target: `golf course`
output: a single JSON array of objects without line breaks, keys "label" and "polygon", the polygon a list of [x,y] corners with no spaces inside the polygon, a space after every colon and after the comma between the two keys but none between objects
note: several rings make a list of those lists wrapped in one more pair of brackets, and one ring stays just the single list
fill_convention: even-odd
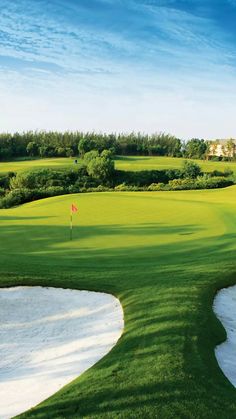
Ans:
[{"label": "golf course", "polygon": [[[114,348],[94,366],[50,398],[29,412],[21,415],[20,419],[33,418],[43,419],[50,418],[157,418],[161,419],[190,418],[236,418],[236,404],[235,389],[225,376],[219,367],[214,353],[215,347],[226,339],[226,333],[222,325],[213,312],[212,305],[216,292],[221,288],[236,284],[235,256],[236,246],[236,186],[223,189],[213,190],[167,192],[113,192],[67,195],[40,200],[9,209],[0,209],[0,246],[1,262],[0,267],[1,287],[24,286],[39,286],[104,292],[113,295],[119,299],[123,307],[125,324],[123,334]],[[73,202],[80,209],[73,217],[73,240],[70,242],[70,207]]]},{"label": "golf course", "polygon": [[[182,167],[185,158],[150,156],[117,156],[115,159],[115,167],[119,170],[129,170],[133,171],[150,170],[179,169]],[[5,162],[0,162],[0,174],[12,171],[17,173],[34,169],[44,169],[46,168],[58,170],[73,167],[75,158],[67,157],[63,157],[61,158],[53,158],[31,159],[17,159],[13,161]],[[220,171],[229,170],[236,172],[236,162],[234,161],[230,162],[205,160],[193,160],[192,161],[197,163],[205,173],[216,170]],[[78,157],[78,166],[81,161]]]},{"label": "golf course", "polygon": [[0,285],[0,419],[236,419],[236,130],[235,115],[236,81],[236,0],[215,1],[205,0],[24,0],[12,1],[2,0],[0,17]]}]

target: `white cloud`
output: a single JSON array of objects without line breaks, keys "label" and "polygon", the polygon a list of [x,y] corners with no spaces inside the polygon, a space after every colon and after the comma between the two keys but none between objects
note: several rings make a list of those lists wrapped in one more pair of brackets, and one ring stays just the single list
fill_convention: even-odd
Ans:
[{"label": "white cloud", "polygon": [[[120,31],[105,22],[96,26],[84,18],[86,11],[77,4],[67,3],[67,13],[77,13],[78,19],[68,19],[62,12],[65,1],[53,1],[51,5],[43,0],[36,2],[21,0],[17,2],[7,2],[1,1],[2,9],[0,17],[0,94],[0,106],[3,111],[0,116],[0,130],[50,129],[121,130],[169,131],[180,136],[236,136],[233,114],[236,91],[236,80],[232,63],[235,59],[235,52],[213,20],[208,17],[199,17],[190,12],[177,10],[173,7],[157,6],[131,0],[115,2],[129,15],[127,25],[122,26]],[[100,0],[104,3],[114,4],[113,0]],[[47,12],[56,5],[55,14]],[[74,10],[68,10],[73,6]]]}]

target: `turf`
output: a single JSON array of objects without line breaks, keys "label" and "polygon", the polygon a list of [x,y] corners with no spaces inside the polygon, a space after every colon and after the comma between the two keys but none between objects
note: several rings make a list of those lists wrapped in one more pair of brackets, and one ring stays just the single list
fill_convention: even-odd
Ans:
[{"label": "turf", "polygon": [[[162,419],[191,418],[230,419],[236,417],[236,392],[219,368],[214,355],[214,346],[225,339],[225,331],[214,315],[212,309],[212,301],[217,289],[236,282],[235,252],[236,248],[236,186],[221,190],[147,193],[103,193],[56,197],[39,201],[9,210],[0,210],[0,263],[1,286],[26,285],[39,285],[103,291],[116,295],[123,305],[125,316],[125,329],[122,337],[114,349],[94,367],[54,396],[20,418],[59,418],[158,418]],[[79,205],[79,215],[74,215],[74,240],[69,242],[69,206],[73,201]]]},{"label": "turf", "polygon": [[11,171],[15,172],[28,171],[26,170],[37,169],[49,168],[56,169],[62,169],[76,166],[74,164],[74,162],[75,158],[48,158],[44,159],[34,159],[18,160],[7,162],[0,162],[0,173],[6,173]]},{"label": "turf", "polygon": [[[185,158],[162,157],[130,156],[118,156],[115,161],[116,168],[120,170],[134,170],[132,171],[149,170],[175,169],[181,168]],[[18,172],[33,169],[49,168],[56,169],[61,169],[75,167],[74,162],[74,158],[49,158],[47,159],[38,159],[34,160],[30,159],[26,160],[17,160],[9,162],[0,162],[0,173],[5,173],[11,171]],[[220,162],[197,160],[192,160],[198,163],[204,172],[216,170],[222,171],[229,169],[236,172],[236,162]],[[78,159],[78,164],[80,163],[80,159]]]}]

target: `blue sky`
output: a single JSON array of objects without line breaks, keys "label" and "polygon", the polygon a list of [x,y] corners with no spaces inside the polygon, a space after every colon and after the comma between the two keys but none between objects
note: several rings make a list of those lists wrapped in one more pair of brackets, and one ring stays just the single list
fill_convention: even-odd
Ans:
[{"label": "blue sky", "polygon": [[236,0],[49,0],[5,0],[0,1],[0,131],[20,131],[32,129],[119,131],[169,132],[184,138],[197,137],[214,138],[236,137],[236,41]]}]

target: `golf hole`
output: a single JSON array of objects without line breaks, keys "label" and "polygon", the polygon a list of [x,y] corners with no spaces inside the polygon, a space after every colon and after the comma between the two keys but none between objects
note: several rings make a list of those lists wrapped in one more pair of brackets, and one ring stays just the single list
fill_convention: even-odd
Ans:
[{"label": "golf hole", "polygon": [[93,292],[64,289],[36,287],[15,287],[11,288],[0,289],[0,377],[0,419],[6,419],[26,411],[52,395],[92,366],[109,352],[121,336],[124,324],[122,307],[118,299],[108,294]]}]

